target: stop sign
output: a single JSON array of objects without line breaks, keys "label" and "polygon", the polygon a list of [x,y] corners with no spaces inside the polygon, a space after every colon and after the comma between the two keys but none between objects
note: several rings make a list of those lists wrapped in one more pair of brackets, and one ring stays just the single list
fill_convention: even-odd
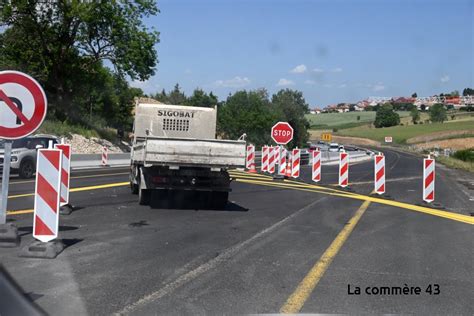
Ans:
[{"label": "stop sign", "polygon": [[272,127],[271,134],[272,139],[278,144],[284,145],[291,141],[293,138],[293,129],[288,122],[278,122]]}]

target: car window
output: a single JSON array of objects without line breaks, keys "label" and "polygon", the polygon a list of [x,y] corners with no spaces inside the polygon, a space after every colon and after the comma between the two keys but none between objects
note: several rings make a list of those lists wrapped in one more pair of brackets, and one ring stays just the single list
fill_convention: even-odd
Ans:
[{"label": "car window", "polygon": [[27,140],[28,139],[24,138],[22,139],[21,139],[13,141],[12,146],[13,149],[26,148],[27,146]]}]

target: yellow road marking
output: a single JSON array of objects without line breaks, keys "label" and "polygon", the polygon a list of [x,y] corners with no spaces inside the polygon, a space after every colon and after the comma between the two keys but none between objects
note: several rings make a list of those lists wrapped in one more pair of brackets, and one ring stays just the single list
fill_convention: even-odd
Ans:
[{"label": "yellow road marking", "polygon": [[324,194],[366,201],[387,205],[436,216],[453,220],[469,224],[474,225],[474,217],[430,208],[397,201],[388,200],[354,193],[338,192],[331,192],[314,189],[309,187],[289,185],[282,183],[273,183],[266,181],[239,179],[236,181],[260,185],[265,185],[277,187],[294,189],[299,190]]},{"label": "yellow road marking", "polygon": [[[101,177],[119,175],[127,175],[130,173],[128,172],[125,172],[121,173],[115,173],[103,174],[95,175],[79,176],[71,177],[71,179],[93,178],[97,177]],[[9,185],[16,184],[33,183],[36,181],[34,180],[26,180],[24,181],[10,181]]]},{"label": "yellow road marking", "polygon": [[231,170],[233,171],[229,171],[230,176],[231,175],[242,176],[252,176],[256,177],[269,179],[273,179],[272,176],[270,176],[262,174],[256,173],[252,173],[241,171]]},{"label": "yellow road marking", "polygon": [[32,209],[28,209],[26,210],[21,210],[11,211],[7,211],[7,215],[16,215],[32,213],[35,211]]},{"label": "yellow road marking", "polygon": [[350,220],[339,233],[337,236],[305,277],[299,284],[296,289],[287,300],[280,310],[280,313],[292,313],[290,314],[298,313],[319,282],[336,255],[340,250],[370,204],[370,201],[365,201]]},{"label": "yellow road marking", "polygon": [[[109,188],[113,187],[126,186],[130,184],[129,182],[119,182],[117,183],[113,183],[100,185],[83,187],[73,188],[70,189],[70,192],[77,192],[93,190],[100,189]],[[22,194],[9,196],[8,198],[10,199],[24,197],[30,196],[34,196],[34,193],[28,193],[26,194]]]}]

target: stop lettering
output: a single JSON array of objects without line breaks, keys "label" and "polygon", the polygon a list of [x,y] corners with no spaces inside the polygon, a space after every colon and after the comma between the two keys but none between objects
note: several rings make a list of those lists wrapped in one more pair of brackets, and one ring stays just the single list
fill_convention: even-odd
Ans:
[{"label": "stop lettering", "polygon": [[293,129],[289,123],[285,122],[278,122],[272,127],[271,134],[272,139],[278,144],[284,145],[291,141],[293,138]]}]

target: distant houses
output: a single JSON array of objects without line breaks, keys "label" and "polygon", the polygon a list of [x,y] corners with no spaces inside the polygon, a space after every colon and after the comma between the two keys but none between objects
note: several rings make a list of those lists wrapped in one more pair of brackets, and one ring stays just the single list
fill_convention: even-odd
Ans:
[{"label": "distant houses", "polygon": [[440,102],[449,108],[459,109],[468,106],[474,106],[474,96],[466,96],[462,97],[458,96],[442,96],[420,97],[417,98],[413,97],[370,97],[356,103],[346,103],[332,104],[327,106],[322,109],[318,108],[313,108],[310,112],[311,114],[330,113],[343,113],[355,111],[363,111],[372,110],[374,107],[389,103],[393,104],[398,110],[408,110],[414,105],[420,110],[428,110],[433,105]]}]

